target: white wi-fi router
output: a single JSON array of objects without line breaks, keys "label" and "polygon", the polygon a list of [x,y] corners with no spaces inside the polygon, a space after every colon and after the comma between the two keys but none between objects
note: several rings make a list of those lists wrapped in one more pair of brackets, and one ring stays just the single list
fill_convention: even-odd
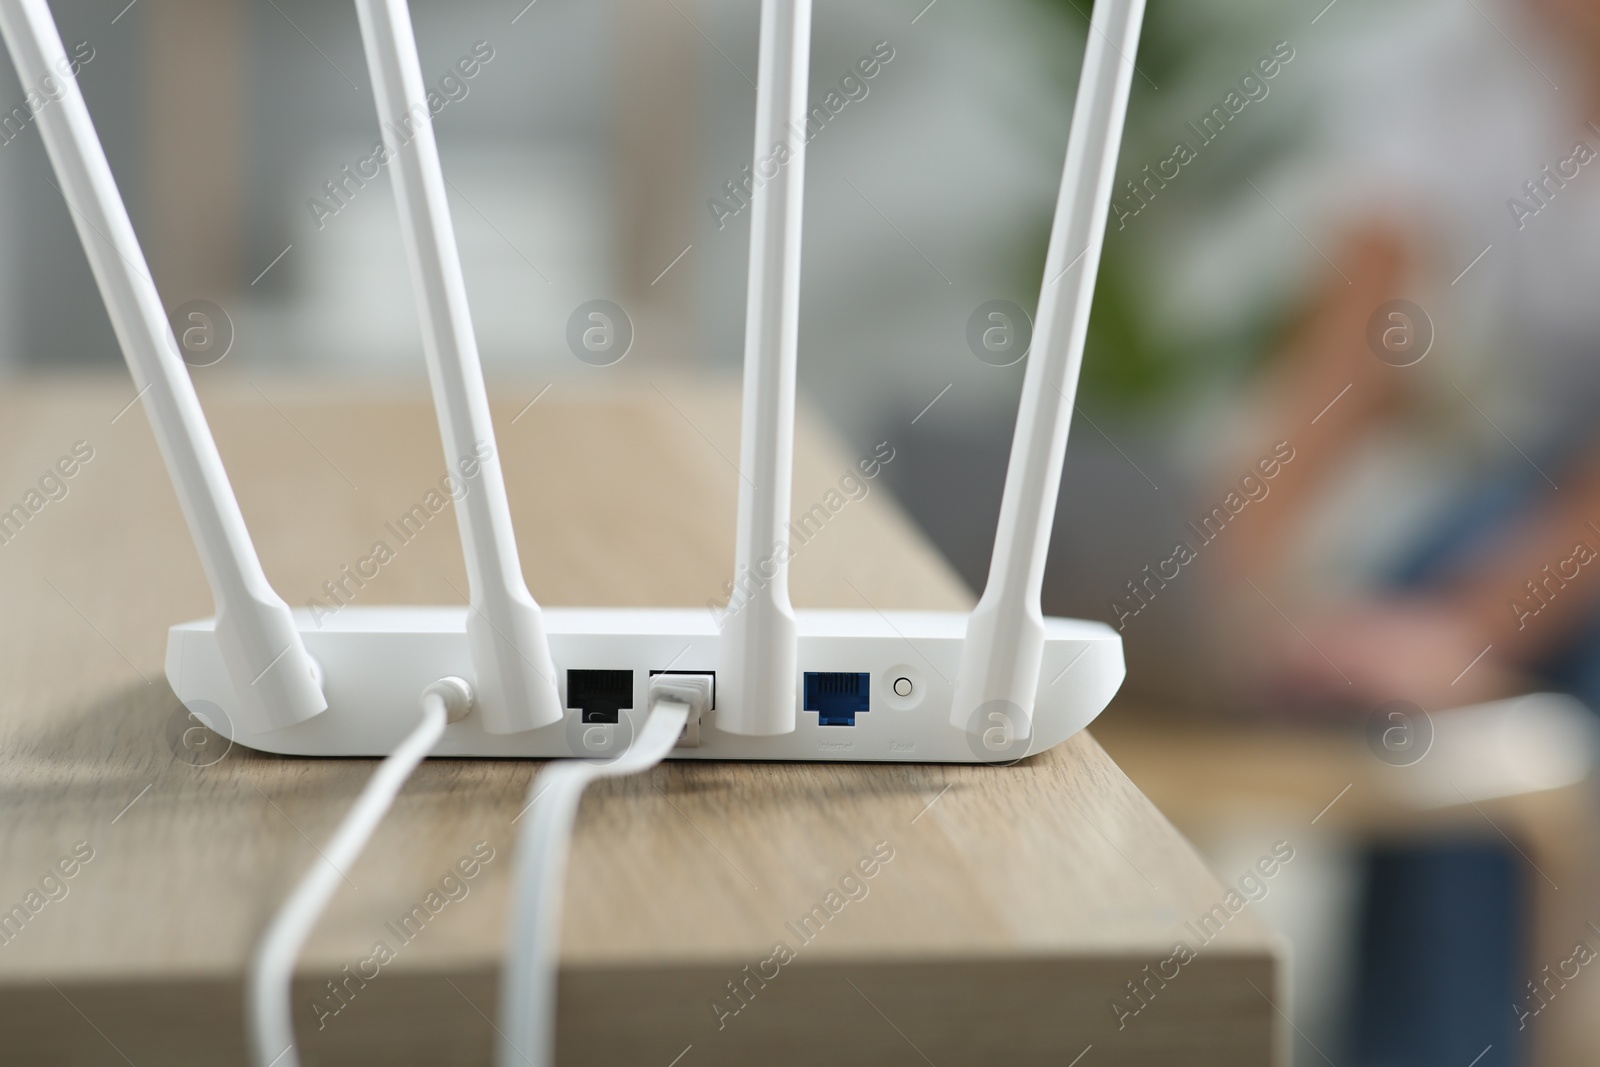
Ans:
[{"label": "white wi-fi router", "polygon": [[625,749],[644,713],[647,679],[664,671],[715,675],[714,708],[687,728],[673,754],[679,758],[985,762],[1012,760],[1056,745],[1087,725],[1109,703],[1125,674],[1120,638],[1103,623],[1043,617],[1039,598],[1127,103],[1143,4],[1097,5],[1075,108],[988,581],[973,613],[794,610],[789,601],[786,545],[790,513],[809,30],[762,25],[755,154],[759,161],[787,143],[789,162],[753,192],[735,581],[746,600],[719,628],[703,610],[539,609],[523,580],[421,73],[409,24],[396,25],[384,5],[363,5],[363,30],[446,457],[470,489],[456,505],[472,600],[469,607],[349,607],[320,624],[288,608],[266,578],[45,0],[0,0],[0,26],[25,86],[54,86],[37,122],[188,522],[216,600],[216,617],[171,627],[165,671],[177,697],[213,730],[254,749],[294,755],[375,756],[389,753],[414,726],[417,693],[443,677],[466,678],[475,692],[471,709],[450,723],[435,755],[610,758]]}]

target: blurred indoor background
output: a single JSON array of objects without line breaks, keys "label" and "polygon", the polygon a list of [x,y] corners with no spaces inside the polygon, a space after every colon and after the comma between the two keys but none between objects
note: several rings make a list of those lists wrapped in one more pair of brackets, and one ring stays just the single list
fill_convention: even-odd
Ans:
[{"label": "blurred indoor background", "polygon": [[[596,381],[674,371],[738,375],[749,219],[726,189],[749,162],[757,7],[718,0],[537,1],[511,23],[501,4],[415,4],[424,71],[447,104],[436,118],[483,357],[491,376]],[[1033,312],[1088,10],[1073,0],[940,1],[924,12],[820,1],[816,8],[811,83],[819,101],[880,45],[887,59],[808,146],[801,383],[808,404],[856,445],[915,434],[919,445],[890,472],[903,499],[974,586],[985,571],[1023,363],[1000,367],[974,357],[966,332],[978,307],[999,299]],[[123,5],[66,1],[54,5],[64,40],[93,51],[79,77],[168,306],[209,299],[233,319],[237,341],[216,374],[423,375],[421,352],[387,182],[358,180],[377,137],[353,11],[338,4],[146,1]],[[1111,225],[1080,404],[1091,421],[1075,429],[1046,609],[1112,620],[1109,602],[1200,505],[1221,426],[1236,423],[1239,390],[1308,277],[1326,267],[1295,229],[1315,226],[1318,186],[1300,155],[1317,141],[1317,102],[1364,40],[1370,5],[1344,0],[1340,20],[1322,19],[1259,105],[1137,217]],[[37,136],[8,128],[1,150],[0,366],[17,372],[117,366],[119,354]],[[1171,156],[1171,142],[1280,42],[1308,30],[1306,5],[1232,0],[1177,6],[1156,1],[1148,20],[1123,156],[1128,174]],[[617,301],[633,320],[637,345],[622,364],[599,371],[571,357],[564,331],[573,308],[596,297]],[[1189,677],[1164,655],[1139,665],[1139,684],[1194,695]],[[1180,590],[1130,641],[1178,632]],[[490,57],[473,77],[442,82],[476,48]],[[1252,177],[1300,221],[1289,225],[1243,180]]]},{"label": "blurred indoor background", "polygon": [[[1594,1025],[1565,980],[1549,1013],[1528,998],[1575,943],[1600,947],[1585,893],[1594,835],[1587,715],[1565,704],[1518,706],[1449,749],[1451,706],[1550,688],[1586,698],[1593,596],[1562,568],[1584,530],[1591,411],[1600,396],[1600,4],[1587,0],[1150,0],[1048,572],[1045,609],[1122,629],[1128,682],[1098,735],[1227,880],[1278,837],[1295,842],[1297,860],[1256,907],[1292,944],[1296,1063],[1457,1065],[1592,1062]],[[1031,315],[1036,301],[1091,0],[816,0],[811,97],[835,102],[808,150],[801,332],[802,401],[856,449],[893,442],[886,479],[904,506],[975,589],[982,588],[1025,361],[975,343],[1000,301]],[[435,121],[489,381],[615,383],[654,375],[737,377],[741,356],[749,214],[734,193],[750,160],[758,5],[752,0],[414,0],[423,68],[441,101]],[[360,175],[378,134],[352,6],[310,0],[57,0],[52,6],[69,48],[85,43],[78,75],[168,307],[208,300],[233,321],[229,358],[204,374],[417,382],[425,375],[387,178]],[[122,371],[119,350],[11,70],[0,75],[0,370],[13,374]],[[1466,625],[1469,600],[1428,565],[1450,559],[1451,575],[1517,557],[1518,518],[1575,508],[1548,520],[1572,529],[1525,572],[1472,601],[1525,624],[1559,590],[1573,619],[1536,654]],[[566,329],[575,308],[597,298],[626,310],[635,331],[629,358],[597,368],[573,357]],[[1473,792],[1474,758],[1499,759],[1507,729],[1545,741],[1519,756],[1514,782]],[[1441,738],[1433,763],[1407,764],[1382,733],[1390,723]],[[1429,793],[1396,774],[1460,757],[1463,776]]]}]

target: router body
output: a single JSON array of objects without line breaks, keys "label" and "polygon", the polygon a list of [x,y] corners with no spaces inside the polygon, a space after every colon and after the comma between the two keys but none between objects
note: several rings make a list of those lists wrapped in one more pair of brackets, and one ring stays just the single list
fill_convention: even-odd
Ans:
[{"label": "router body", "polygon": [[[1059,744],[1093,720],[1116,693],[1125,673],[1121,638],[1104,623],[1047,617],[1043,666],[1031,722],[1004,705],[984,706],[965,730],[951,723],[951,704],[967,621],[966,613],[797,610],[799,673],[794,681],[795,730],[775,736],[751,736],[719,730],[714,696],[712,713],[671,754],[686,759],[956,762],[1008,762]],[[414,695],[440,676],[473,676],[465,607],[348,607],[316,623],[308,612],[295,612],[306,649],[321,665],[329,710],[312,719],[266,733],[243,730],[236,713],[241,704],[210,619],[179,624],[169,631],[167,678],[181,701],[212,730],[251,749],[298,756],[383,756],[414,726]],[[433,753],[440,756],[613,758],[622,754],[645,715],[647,681],[653,671],[718,672],[721,641],[715,620],[702,609],[545,608],[545,621],[565,716],[558,723],[512,734],[488,732],[476,711],[449,725]]]}]

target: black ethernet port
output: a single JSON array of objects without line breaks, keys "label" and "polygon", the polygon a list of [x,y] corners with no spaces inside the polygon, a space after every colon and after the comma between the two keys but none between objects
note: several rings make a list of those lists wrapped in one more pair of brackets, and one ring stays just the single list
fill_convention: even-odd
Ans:
[{"label": "black ethernet port", "polygon": [[803,710],[817,712],[819,726],[856,726],[856,714],[870,711],[870,674],[851,672],[805,672],[804,677],[804,693]]},{"label": "black ethernet port", "polygon": [[614,724],[618,722],[620,710],[633,708],[633,672],[629,670],[589,670],[573,669],[567,671],[567,707],[581,711],[581,721],[586,724]]}]

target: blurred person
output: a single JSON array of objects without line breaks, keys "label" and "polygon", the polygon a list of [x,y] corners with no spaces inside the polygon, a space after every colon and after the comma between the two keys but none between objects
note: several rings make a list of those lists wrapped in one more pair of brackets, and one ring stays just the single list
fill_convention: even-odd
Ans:
[{"label": "blurred person", "polygon": [[[1217,546],[1246,639],[1240,669],[1250,688],[1277,705],[1369,707],[1402,698],[1432,710],[1523,691],[1536,680],[1600,703],[1600,500],[1600,304],[1589,292],[1600,280],[1600,3],[1595,0],[1506,0],[1498,5],[1418,4],[1406,40],[1406,62],[1369,86],[1370,102],[1350,108],[1339,144],[1332,269],[1318,280],[1263,387],[1266,439],[1290,441],[1296,458],[1272,481],[1271,494]],[[1396,435],[1430,439],[1434,453],[1455,452],[1425,493],[1436,502],[1410,534],[1370,567],[1358,592],[1303,580],[1305,532],[1352,465],[1383,463],[1402,450]],[[1429,352],[1409,367],[1403,346],[1434,334]],[[1421,319],[1390,304],[1406,297],[1434,310]],[[1398,340],[1388,363],[1373,350],[1386,335]],[[1375,527],[1379,515],[1340,528]],[[1376,501],[1377,508],[1407,507],[1407,501]],[[1281,607],[1299,627],[1284,626]]]},{"label": "blurred person", "polygon": [[[1592,294],[1600,279],[1600,0],[1474,0],[1395,6],[1374,29],[1339,99],[1329,99],[1331,142],[1315,176],[1326,225],[1308,237],[1326,259],[1262,384],[1253,439],[1289,442],[1294,455],[1215,548],[1229,624],[1214,629],[1242,701],[1281,713],[1368,713],[1387,700],[1411,700],[1429,713],[1538,688],[1565,690],[1600,709],[1600,300]],[[1521,985],[1521,865],[1502,845],[1443,843],[1384,847],[1369,857],[1353,1052],[1363,1064],[1515,1063],[1523,1024],[1511,1006]]]}]

